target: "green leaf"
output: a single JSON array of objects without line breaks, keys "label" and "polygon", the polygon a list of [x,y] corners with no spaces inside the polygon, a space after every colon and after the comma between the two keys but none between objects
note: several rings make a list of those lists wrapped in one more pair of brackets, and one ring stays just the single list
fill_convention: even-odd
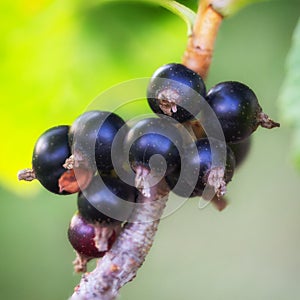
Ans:
[{"label": "green leaf", "polygon": [[[0,162],[0,178],[1,184],[23,194],[27,191],[30,193],[41,185],[36,182],[26,183],[17,181],[18,170],[30,167],[33,148],[38,136],[50,127],[62,124],[71,124],[76,117],[82,113],[97,95],[114,85],[130,79],[151,76],[154,69],[167,61],[180,61],[186,42],[185,25],[176,18],[167,18],[172,15],[154,6],[142,5],[138,2],[129,4],[121,1],[116,4],[89,6],[86,2],[69,0],[42,0],[37,2],[27,1],[6,1],[0,2],[0,33],[1,37],[0,58],[0,82],[1,98],[0,121],[1,133]],[[118,104],[119,99],[115,98],[110,101]],[[135,110],[142,109],[136,105]],[[164,46],[167,40],[169,46]]]},{"label": "green leaf", "polygon": [[281,115],[284,123],[288,123],[289,125],[294,127],[294,143],[292,152],[296,164],[299,169],[300,167],[300,18],[294,32],[293,37],[292,46],[287,59],[287,72],[280,94],[279,99],[279,103]]},{"label": "green leaf", "polygon": [[[195,21],[196,15],[196,13],[186,6],[178,2],[171,0],[126,0],[126,2],[131,2],[148,3],[158,5],[163,7],[169,10],[180,17],[180,18],[186,22],[189,36],[192,32],[192,29]],[[97,5],[102,4],[106,2],[114,2],[123,1],[121,0],[101,0],[101,2],[98,1],[100,0],[96,0],[92,3]]]}]

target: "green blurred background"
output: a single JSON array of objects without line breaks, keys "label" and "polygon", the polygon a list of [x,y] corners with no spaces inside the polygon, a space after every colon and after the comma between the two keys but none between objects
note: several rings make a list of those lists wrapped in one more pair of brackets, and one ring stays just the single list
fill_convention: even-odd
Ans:
[{"label": "green blurred background", "polygon": [[[66,233],[69,221],[76,208],[76,196],[59,197],[42,190],[38,183],[20,183],[16,181],[16,170],[30,166],[33,145],[38,136],[49,127],[59,124],[70,124],[100,92],[125,80],[150,76],[157,67],[170,62],[180,62],[186,43],[186,27],[182,21],[162,8],[145,4],[120,2],[102,5],[89,1],[54,0],[16,1],[3,0],[0,5],[1,26],[0,71],[1,106],[0,117],[2,138],[0,168],[0,234],[1,238],[0,257],[0,299],[49,300],[67,299],[80,278],[72,269],[73,251],[67,240]],[[121,299],[210,299],[263,299],[300,299],[300,217],[299,176],[294,169],[289,156],[291,130],[282,122],[282,128],[269,131],[260,129],[255,133],[250,157],[237,172],[229,188],[230,206],[221,213],[210,206],[200,210],[196,199],[191,200],[172,215],[162,220],[153,248],[135,280],[121,290]],[[285,73],[285,59],[290,46],[292,33],[300,13],[300,1],[278,0],[249,6],[223,22],[217,39],[215,53],[207,83],[208,87],[225,80],[237,80],[248,84],[256,93],[265,111],[278,121],[281,117],[276,102]],[[181,1],[194,9],[198,1]],[[137,112],[144,107],[136,107]]]}]

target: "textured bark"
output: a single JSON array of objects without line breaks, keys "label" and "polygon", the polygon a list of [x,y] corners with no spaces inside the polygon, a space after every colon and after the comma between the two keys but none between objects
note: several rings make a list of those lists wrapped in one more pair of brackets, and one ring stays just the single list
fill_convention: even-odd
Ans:
[{"label": "textured bark", "polygon": [[[165,207],[169,191],[164,179],[156,186],[151,188],[149,199],[141,194],[138,201],[145,205],[137,208],[130,223],[126,224],[112,248],[98,263],[94,271],[83,275],[80,283],[75,289],[74,293],[70,299],[73,300],[114,300],[118,295],[119,289],[134,278],[138,270],[143,263],[152,245],[159,221]],[[189,37],[187,47],[183,57],[182,62],[186,66],[199,74],[202,78],[206,78],[211,62],[216,36],[223,17],[213,9],[207,0],[202,0],[197,13],[197,18],[194,26],[192,35]],[[215,203],[221,211],[227,204],[223,200],[223,206],[218,202]],[[200,132],[198,127],[196,132]]]},{"label": "textured bark", "polygon": [[120,288],[135,277],[138,270],[143,263],[152,245],[159,221],[165,207],[169,191],[164,179],[155,186],[151,188],[151,195],[148,199],[140,194],[137,207],[133,214],[131,222],[126,224],[112,248],[98,263],[94,271],[83,275],[80,283],[75,289],[73,296],[69,299],[76,300],[89,300],[93,299],[106,300],[111,300],[117,297]]}]

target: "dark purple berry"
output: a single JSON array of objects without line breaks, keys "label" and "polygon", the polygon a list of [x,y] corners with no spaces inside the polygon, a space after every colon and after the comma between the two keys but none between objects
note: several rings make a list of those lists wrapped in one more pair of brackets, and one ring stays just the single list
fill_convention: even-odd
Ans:
[{"label": "dark purple berry", "polygon": [[196,73],[181,64],[172,63],[163,66],[156,70],[152,77],[148,86],[147,96],[148,102],[151,108],[155,113],[170,116],[179,122],[183,122],[195,118],[200,111],[201,107],[201,96],[205,97],[206,90],[205,85],[201,77]]},{"label": "dark purple berry", "polygon": [[83,255],[88,258],[96,258],[103,257],[106,252],[110,249],[116,238],[115,232],[112,232],[111,236],[108,238],[106,246],[106,251],[99,251],[96,245],[97,233],[98,229],[95,227],[100,225],[98,224],[96,225],[88,223],[78,212],[74,214],[71,220],[68,231],[68,238],[72,246],[79,254]]},{"label": "dark purple berry", "polygon": [[59,184],[58,185],[59,179],[66,170],[63,166],[66,160],[71,154],[71,153],[68,141],[68,136],[69,126],[61,126],[54,127],[49,129],[40,136],[37,141],[34,148],[32,159],[32,166],[35,176],[46,189],[54,193],[59,194],[70,194],[65,192],[60,193]]},{"label": "dark purple berry", "polygon": [[273,121],[265,114],[264,114],[256,96],[252,90],[247,86],[239,82],[229,81],[227,82],[223,82],[218,84],[209,90],[206,97],[207,101],[215,113],[222,127],[226,142],[233,143],[239,142],[245,139],[260,126],[268,128],[279,127],[279,123]]}]

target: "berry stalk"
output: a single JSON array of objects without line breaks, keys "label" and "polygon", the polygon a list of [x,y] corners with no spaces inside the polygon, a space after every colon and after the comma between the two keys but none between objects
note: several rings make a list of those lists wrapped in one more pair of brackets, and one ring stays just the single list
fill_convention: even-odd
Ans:
[{"label": "berry stalk", "polygon": [[94,271],[83,275],[81,281],[75,290],[70,300],[90,300],[94,299],[109,300],[113,300],[118,296],[120,288],[135,277],[138,270],[143,263],[153,243],[155,234],[168,198],[169,189],[164,179],[152,188],[151,186],[151,197],[149,198],[140,194],[138,201],[139,204],[133,214],[131,222],[125,225],[118,238],[112,247],[101,260],[99,260],[97,266]]},{"label": "berry stalk", "polygon": [[[107,300],[112,300],[117,297],[121,288],[128,282],[133,280],[144,261],[153,243],[157,228],[168,198],[169,188],[164,179],[155,186],[151,187],[149,193],[150,197],[145,197],[141,193],[137,201],[145,205],[137,208],[132,215],[131,222],[126,224],[112,247],[98,263],[96,268],[90,273],[84,274],[79,284],[75,287],[74,292],[70,300],[90,300],[94,299]],[[216,36],[223,17],[213,9],[207,0],[202,0],[198,10],[196,20],[192,32],[189,36],[187,47],[182,60],[184,65],[196,72],[203,78],[207,76],[212,57]],[[219,198],[216,204],[221,211],[226,205],[225,201],[219,203]]]},{"label": "berry stalk", "polygon": [[183,57],[182,61],[185,66],[199,74],[202,78],[206,78],[208,73],[212,58],[216,37],[221,23],[223,19],[223,16],[213,9],[208,0],[202,0],[200,3],[192,33],[189,37],[187,47]]}]

